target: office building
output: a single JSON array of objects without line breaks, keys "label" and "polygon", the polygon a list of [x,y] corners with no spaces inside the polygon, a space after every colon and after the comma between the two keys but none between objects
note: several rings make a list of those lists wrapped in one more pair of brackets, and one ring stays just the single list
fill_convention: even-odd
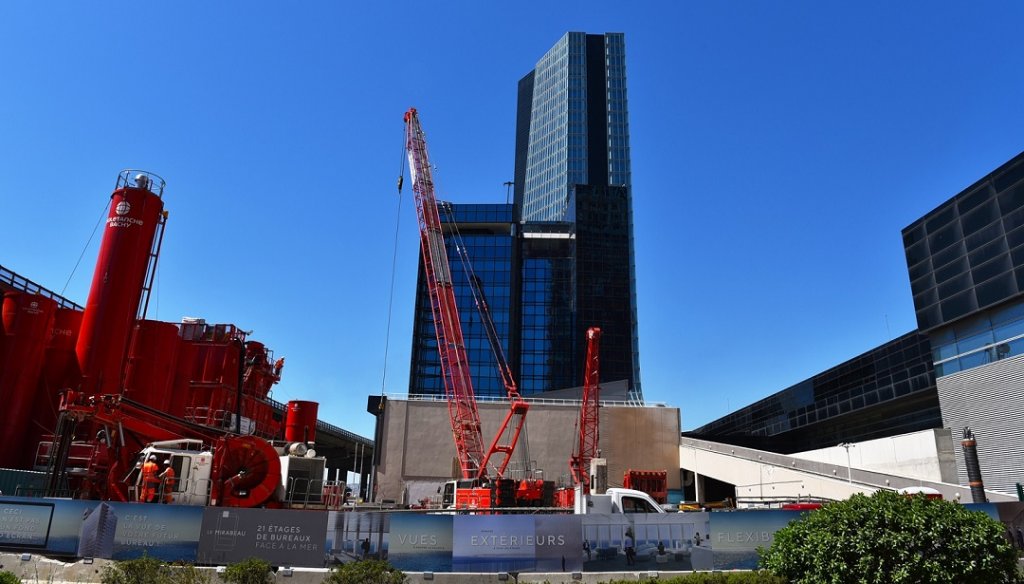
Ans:
[{"label": "office building", "polygon": [[[956,439],[966,426],[972,428],[978,443],[979,460],[986,488],[1013,493],[1017,483],[1024,482],[1024,462],[1019,454],[1024,451],[1024,366],[1024,153],[1020,154],[905,228],[902,233],[919,329],[930,338],[943,426],[951,429]],[[967,476],[961,449],[955,449],[960,483],[966,484]]]},{"label": "office building", "polygon": [[[457,248],[462,247],[479,284],[476,292],[487,304],[503,351],[508,359],[513,267],[514,239],[512,206],[507,204],[456,204],[440,203],[439,214],[443,227],[454,289],[475,393],[479,396],[504,397],[505,391],[470,283],[467,266]],[[409,393],[413,395],[444,395],[445,391],[429,295],[420,258],[413,328],[413,341]]]},{"label": "office building", "polygon": [[[456,250],[458,233],[480,283],[514,377],[523,396],[582,386],[587,327],[601,327],[601,381],[626,381],[631,401],[642,401],[639,367],[623,34],[567,33],[519,83],[515,161],[514,201],[513,205],[441,205],[457,302],[477,396],[504,396],[504,389],[472,296],[472,288]],[[420,267],[416,306],[409,394],[441,395],[444,391],[428,294]]]},{"label": "office building", "polygon": [[701,427],[687,434],[710,440],[757,448],[785,454],[830,447],[843,442],[857,442],[940,427],[941,419],[928,337],[914,331]]},{"label": "office building", "polygon": [[[791,453],[934,428],[948,428],[957,441],[965,428],[971,428],[977,440],[980,465],[986,489],[1014,494],[1017,483],[1024,482],[1024,424],[1024,292],[1024,156],[1023,152],[903,229],[902,234],[918,329],[825,372],[687,433],[691,436],[783,453]],[[959,484],[969,483],[961,447],[954,452]]]},{"label": "office building", "polygon": [[[519,82],[517,114],[514,187],[517,218],[524,226],[523,269],[551,272],[550,290],[540,292],[547,298],[532,296],[538,282],[524,276],[523,307],[543,305],[524,315],[524,338],[536,351],[524,348],[520,358],[524,383],[546,391],[581,384],[586,329],[594,325],[602,328],[601,381],[628,380],[633,398],[642,401],[638,341],[624,35],[620,33],[594,34],[571,32],[562,37]],[[541,236],[525,226],[560,225],[544,236],[561,243],[537,243]]]}]

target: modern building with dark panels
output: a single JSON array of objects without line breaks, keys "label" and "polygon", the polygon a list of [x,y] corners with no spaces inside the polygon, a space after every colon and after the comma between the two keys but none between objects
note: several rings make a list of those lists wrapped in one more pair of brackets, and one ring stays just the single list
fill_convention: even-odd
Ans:
[{"label": "modern building with dark panels", "polygon": [[927,336],[914,331],[695,430],[689,434],[706,439],[769,450],[785,454],[835,446],[841,442],[856,442],[939,427],[942,423],[931,360],[930,345]]},{"label": "modern building with dark panels", "polygon": [[[514,194],[517,216],[522,224],[567,223],[573,240],[570,272],[564,276],[572,279],[572,289],[563,307],[539,316],[565,320],[564,314],[572,315],[571,329],[534,341],[549,346],[554,354],[568,356],[575,365],[569,385],[564,385],[561,368],[552,368],[549,379],[535,378],[546,390],[581,385],[585,330],[593,325],[603,328],[601,351],[601,381],[628,380],[634,399],[642,400],[639,366],[628,119],[624,36],[620,32],[594,35],[571,31],[559,40],[519,83],[516,135]],[[535,365],[523,360],[523,368]]]},{"label": "modern building with dark panels", "polygon": [[[814,377],[690,432],[697,437],[788,453],[939,427],[950,428],[955,438],[968,426],[977,438],[979,459],[986,488],[1007,493],[1015,492],[1016,483],[1024,483],[1024,351],[1024,156],[1023,152],[905,228],[902,234],[919,329]],[[955,449],[960,484],[968,482],[961,449]]]},{"label": "modern building with dark panels", "polygon": [[[582,386],[587,327],[601,327],[601,381],[627,381],[632,401],[643,401],[640,383],[623,34],[567,33],[519,83],[513,205],[450,205],[455,214],[449,218],[442,208],[455,289],[477,395],[505,395],[477,315],[468,280],[459,268],[453,235],[456,230],[462,234],[474,271],[483,284],[506,356],[523,396]],[[410,394],[444,394],[428,297],[421,270],[416,303]],[[481,221],[478,213],[501,207],[501,217]]]},{"label": "modern building with dark panels", "polygon": [[[1024,153],[1020,154],[902,230],[919,328],[930,336],[943,424],[958,436],[966,426],[972,428],[977,439],[980,465],[987,488],[1012,494],[1017,483],[1024,483],[1024,355]],[[955,450],[960,483],[968,482],[961,449]]]},{"label": "modern building with dark panels", "polygon": [[[509,355],[514,245],[515,241],[512,219],[512,206],[508,204],[455,204],[441,203],[440,213],[457,305],[476,395],[502,397],[506,394],[470,283],[469,269],[479,280],[478,293],[487,304],[505,355]],[[412,357],[409,393],[415,395],[445,395],[445,388],[441,371],[435,329],[421,259],[420,263],[414,317]],[[459,246],[463,246],[471,266],[466,266],[458,250]]]}]

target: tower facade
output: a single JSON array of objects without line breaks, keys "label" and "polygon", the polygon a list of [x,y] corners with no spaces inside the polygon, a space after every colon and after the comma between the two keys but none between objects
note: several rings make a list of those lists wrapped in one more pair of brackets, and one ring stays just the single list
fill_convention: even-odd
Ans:
[{"label": "tower facade", "polygon": [[[603,329],[601,352],[601,381],[628,380],[633,399],[642,400],[639,360],[624,34],[618,33],[592,34],[569,32],[559,40],[519,82],[518,94],[515,163],[515,208],[523,232],[522,333],[529,346],[542,347],[549,357],[532,354],[525,343],[519,360],[523,386],[550,389],[564,388],[563,379],[571,374],[570,386],[581,385],[586,328],[597,325]],[[538,282],[532,282],[527,272],[536,263],[549,265],[552,276],[546,290],[541,290],[547,303],[541,314],[525,312],[533,303]],[[527,238],[532,231],[542,230],[545,224],[565,235],[564,245],[541,246]],[[568,273],[555,267],[558,258],[568,269]],[[539,326],[530,323],[538,318],[551,320]],[[537,247],[555,248],[538,252]],[[535,362],[546,361],[547,367]]]},{"label": "tower facade", "polygon": [[[504,397],[504,390],[475,308],[468,279],[461,272],[454,234],[458,230],[483,289],[519,390],[524,396],[582,386],[587,327],[602,327],[601,382],[627,381],[632,400],[642,401],[639,367],[625,69],[624,35],[617,33],[596,35],[573,32],[562,37],[519,82],[516,129],[514,200],[512,205],[445,205],[440,215],[445,228],[455,290],[477,396]],[[429,300],[421,268],[417,295],[409,394],[444,395]]]}]

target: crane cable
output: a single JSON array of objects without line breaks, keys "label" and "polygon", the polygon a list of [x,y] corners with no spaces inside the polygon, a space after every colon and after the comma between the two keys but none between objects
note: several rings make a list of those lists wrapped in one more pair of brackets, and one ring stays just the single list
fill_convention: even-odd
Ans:
[{"label": "crane cable", "polygon": [[396,213],[396,223],[394,239],[394,244],[388,305],[383,367],[382,378],[381,396],[384,396],[386,392],[386,382],[391,325],[393,310],[393,303],[397,260],[398,244],[400,224],[402,201],[402,189],[404,181],[406,146],[405,139],[403,139],[402,150],[400,158],[400,171],[397,184],[398,192],[398,199]]},{"label": "crane cable", "polygon": [[63,297],[74,275],[91,243],[92,240],[99,226],[102,221],[109,204],[109,203],[105,201],[100,212],[100,215],[82,251],[65,284],[59,295]]}]

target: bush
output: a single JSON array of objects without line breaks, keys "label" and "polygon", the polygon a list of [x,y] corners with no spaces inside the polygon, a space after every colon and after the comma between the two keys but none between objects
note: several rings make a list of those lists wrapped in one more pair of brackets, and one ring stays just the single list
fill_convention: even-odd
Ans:
[{"label": "bush", "polygon": [[21,584],[22,580],[17,576],[13,573],[9,571],[0,571],[0,584]]},{"label": "bush", "polygon": [[406,578],[404,573],[390,565],[387,561],[379,560],[365,560],[344,564],[339,568],[330,572],[323,582],[327,584],[403,584]]},{"label": "bush", "polygon": [[144,554],[141,558],[130,560],[118,561],[105,567],[101,574],[101,584],[170,584],[172,580],[165,564],[158,559],[149,557]]},{"label": "bush", "polygon": [[1003,538],[1003,525],[982,512],[969,511],[958,503],[928,499],[923,496],[910,497],[890,491],[878,491],[870,497],[858,494],[847,500],[829,504],[793,522],[775,534],[774,544],[767,550],[761,549],[762,567],[797,584],[826,583],[898,584],[937,583],[974,584],[1017,583],[1024,582],[1017,568],[1016,552]]},{"label": "bush", "polygon": [[233,564],[227,566],[221,578],[227,582],[233,584],[265,584],[274,582],[270,564],[267,562],[258,558],[250,558],[244,561]]}]

